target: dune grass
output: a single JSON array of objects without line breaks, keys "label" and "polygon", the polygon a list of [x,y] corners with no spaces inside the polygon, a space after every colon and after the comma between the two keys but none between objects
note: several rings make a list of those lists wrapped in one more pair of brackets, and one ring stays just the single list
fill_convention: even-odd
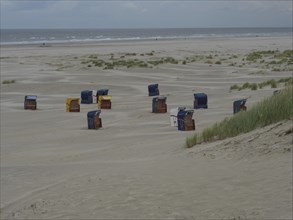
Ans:
[{"label": "dune grass", "polygon": [[285,83],[283,84],[288,85],[293,84],[293,77],[289,77],[285,78],[278,80],[277,81],[273,79],[265,81],[261,83],[255,84],[257,83],[249,83],[247,82],[240,86],[236,84],[230,86],[230,91],[232,90],[236,90],[240,91],[244,89],[249,89],[253,90],[262,89],[262,88],[267,86],[271,86],[271,88],[276,88],[278,87],[278,83]]},{"label": "dune grass", "polygon": [[[201,63],[205,63],[210,65],[224,65],[242,67],[251,65],[260,67],[264,69],[277,72],[284,71],[292,71],[293,56],[293,50],[287,50],[283,51],[275,50],[269,50],[267,51],[254,51],[244,55],[218,54],[214,51],[210,51],[208,55],[196,54],[190,55],[183,58],[163,57],[159,56],[160,54],[154,51],[143,53],[134,53],[134,52],[114,54],[113,53],[105,55],[99,54],[92,54],[88,55],[81,60],[81,64],[85,65],[85,67],[99,67],[105,70],[124,68],[153,68],[163,64],[187,65],[187,64],[196,62]],[[253,84],[251,89],[255,90],[259,89]],[[143,57],[145,59],[136,59]]]},{"label": "dune grass", "polygon": [[257,64],[262,66],[262,68],[269,69],[272,71],[278,72],[283,71],[292,71],[293,57],[293,50],[286,50],[282,51],[276,50],[270,50],[266,51],[255,51],[248,54],[245,57],[249,64]]},{"label": "dune grass", "polygon": [[289,119],[293,117],[293,86],[289,85],[278,93],[253,106],[250,110],[246,111],[242,111],[229,118],[225,118],[222,122],[217,123],[210,127],[205,129],[200,133],[196,133],[192,136],[186,138],[186,146],[189,148],[197,144],[205,142],[209,142],[217,140],[221,140],[229,137],[233,137],[243,133],[246,133],[253,130],[257,128],[263,127],[268,125],[285,119]]},{"label": "dune grass", "polygon": [[[127,68],[133,68],[131,67],[140,68],[151,68],[160,64],[179,64],[181,60],[178,60],[172,57],[160,57],[162,58],[155,57],[150,60],[128,59],[126,59],[126,57],[133,56],[137,56],[138,54],[134,53],[124,53],[126,54],[122,54],[119,58],[114,58],[114,54],[110,54],[110,58],[106,59],[100,59],[98,55],[94,54],[92,54],[83,59],[81,62],[82,65],[86,65],[88,68],[93,67],[99,67],[104,69],[105,70],[120,68],[126,67]],[[153,56],[155,52],[156,51],[151,51],[153,52],[143,54],[139,54],[140,56]],[[184,64],[188,63],[186,62],[186,60]]]},{"label": "dune grass", "polygon": [[12,84],[16,82],[16,80],[6,80],[2,81],[2,84]]}]

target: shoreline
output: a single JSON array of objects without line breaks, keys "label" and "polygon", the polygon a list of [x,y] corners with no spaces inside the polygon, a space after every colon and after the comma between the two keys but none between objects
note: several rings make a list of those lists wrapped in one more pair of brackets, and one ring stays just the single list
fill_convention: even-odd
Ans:
[{"label": "shoreline", "polygon": [[53,45],[61,46],[72,45],[70,46],[79,45],[99,45],[120,44],[143,43],[157,42],[161,43],[162,42],[170,42],[193,41],[205,41],[228,40],[255,39],[263,39],[286,38],[292,38],[292,33],[287,35],[282,35],[262,36],[257,34],[252,36],[223,36],[193,37],[189,37],[167,38],[155,38],[143,39],[136,39],[114,40],[116,39],[110,40],[92,40],[86,41],[88,40],[66,41],[56,41],[58,42],[50,41],[42,41],[34,43],[35,42],[17,43],[1,43],[0,41],[0,47],[15,47],[19,46],[21,47],[32,46],[49,47]]},{"label": "shoreline", "polygon": [[[55,55],[54,50],[58,51],[59,55],[66,55],[67,52],[63,49],[71,50],[71,53],[76,53],[76,55],[97,53],[100,54],[106,54],[124,52],[141,52],[159,51],[163,52],[163,51],[172,53],[176,48],[196,53],[210,52],[218,50],[222,51],[224,47],[228,51],[233,51],[235,47],[232,42],[239,43],[239,48],[237,49],[237,53],[247,53],[254,50],[260,50],[268,46],[276,50],[289,47],[285,46],[292,43],[292,37],[246,37],[242,38],[221,38],[199,39],[175,40],[130,41],[124,42],[119,41],[115,42],[93,43],[86,42],[80,43],[66,43],[54,44],[44,47],[41,45],[1,45],[1,57],[13,57],[18,49],[20,50],[18,54],[22,56],[27,56],[26,50],[32,51],[34,55]],[[280,45],[273,43],[276,42],[282,42]]]}]

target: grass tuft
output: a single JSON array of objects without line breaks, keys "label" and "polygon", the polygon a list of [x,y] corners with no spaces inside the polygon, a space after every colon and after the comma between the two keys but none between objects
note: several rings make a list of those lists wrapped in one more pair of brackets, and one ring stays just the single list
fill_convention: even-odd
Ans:
[{"label": "grass tuft", "polygon": [[236,84],[235,84],[231,86],[230,89],[231,90],[238,90],[239,88],[240,87]]},{"label": "grass tuft", "polygon": [[255,83],[249,83],[247,82],[240,86],[236,84],[232,85],[230,88],[230,90],[236,90],[240,91],[244,89],[248,89],[248,88],[252,90],[262,89],[262,88],[267,86],[271,86],[271,88],[276,88],[278,87],[278,83],[284,83],[286,85],[292,85],[293,83],[293,77],[286,77],[288,78],[284,78],[277,81],[273,79],[262,82],[257,84]]},{"label": "grass tuft", "polygon": [[16,82],[16,80],[6,80],[2,81],[2,84],[12,84]]}]

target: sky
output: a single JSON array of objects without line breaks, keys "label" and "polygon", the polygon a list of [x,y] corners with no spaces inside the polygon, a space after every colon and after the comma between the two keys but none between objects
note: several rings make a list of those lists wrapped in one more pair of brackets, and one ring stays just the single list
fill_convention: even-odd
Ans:
[{"label": "sky", "polygon": [[224,1],[220,0],[170,0],[172,1],[148,0],[140,1],[136,0],[128,1],[124,0],[116,1],[110,0],[106,1],[96,0],[72,0],[68,1],[60,0],[0,0],[1,23],[1,29],[12,28],[197,28],[220,27],[292,27],[292,0],[279,0],[275,1],[271,0],[228,0]]}]

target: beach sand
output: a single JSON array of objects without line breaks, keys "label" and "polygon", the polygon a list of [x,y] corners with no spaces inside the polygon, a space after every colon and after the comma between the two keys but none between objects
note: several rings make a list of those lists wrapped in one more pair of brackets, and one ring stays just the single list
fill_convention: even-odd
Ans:
[{"label": "beach sand", "polygon": [[[1,81],[15,79],[15,83],[1,85],[1,219],[292,219],[292,126],[292,121],[284,121],[237,137],[211,143],[201,144],[189,149],[185,148],[185,138],[192,135],[194,131],[181,132],[170,124],[170,109],[180,106],[193,107],[193,93],[203,92],[208,95],[208,109],[195,109],[194,116],[197,133],[233,114],[233,101],[242,98],[248,98],[247,105],[248,109],[263,99],[272,95],[276,88],[265,87],[257,90],[230,91],[230,86],[247,82],[258,83],[271,79],[279,79],[292,76],[292,71],[272,71],[241,60],[249,53],[259,50],[284,50],[292,48],[292,39],[288,37],[225,38],[164,41],[142,41],[78,44],[59,44],[42,47],[37,45],[23,46],[1,46]],[[101,115],[103,126],[100,130],[87,130],[87,111],[97,110],[97,104],[81,105],[81,113],[66,113],[65,108],[66,97],[80,97],[81,90],[94,90],[108,88],[112,97],[112,110],[102,109]],[[132,68],[120,67],[108,70],[83,63],[91,54],[106,60],[113,58],[137,59],[145,61],[169,57],[181,60],[195,55],[199,60],[182,64],[163,64],[149,68]],[[167,96],[168,114],[151,114],[152,98],[148,96],[147,86],[152,83],[158,83],[161,94]],[[37,95],[38,111],[23,110],[24,95]],[[207,63],[206,56],[212,55],[212,64]],[[220,60],[222,64],[214,64]]]}]

